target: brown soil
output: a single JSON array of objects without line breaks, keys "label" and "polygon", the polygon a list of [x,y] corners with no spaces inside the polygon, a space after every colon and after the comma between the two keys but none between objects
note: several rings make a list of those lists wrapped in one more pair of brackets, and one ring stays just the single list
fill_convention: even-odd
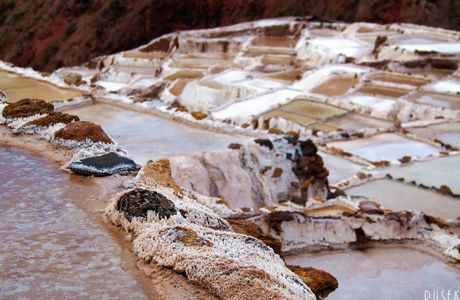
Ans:
[{"label": "brown soil", "polygon": [[31,99],[27,98],[17,102],[9,104],[3,111],[3,116],[6,118],[20,118],[32,116],[36,114],[46,114],[54,111],[54,106],[51,104],[45,101],[40,99]]},{"label": "brown soil", "polygon": [[70,123],[65,127],[56,132],[55,138],[60,139],[78,141],[84,141],[88,139],[93,142],[100,142],[109,144],[113,142],[107,134],[103,130],[99,125],[90,122],[84,121],[78,121]]},{"label": "brown soil", "polygon": [[322,299],[338,288],[338,282],[336,278],[332,275],[322,270],[317,269],[309,267],[303,267],[291,265],[286,266],[292,271],[298,275],[307,286],[309,286],[318,299]]},{"label": "brown soil", "polygon": [[227,220],[231,226],[233,230],[237,233],[243,234],[255,237],[255,238],[259,239],[263,242],[268,246],[273,249],[275,253],[281,255],[281,247],[282,245],[280,240],[276,238],[269,234],[265,234],[258,225],[248,220],[242,219],[235,219],[229,218],[225,220]]},{"label": "brown soil", "polygon": [[59,123],[69,124],[70,123],[74,121],[79,121],[79,117],[77,116],[59,112],[53,112],[42,118],[31,121],[25,124],[24,126],[34,126],[45,127]]},{"label": "brown soil", "polygon": [[167,187],[172,188],[178,193],[182,193],[182,189],[177,184],[172,177],[171,172],[171,168],[169,159],[166,158],[157,160],[153,161],[149,161],[142,169],[142,174],[140,178],[140,181],[147,185],[149,184],[149,180],[159,185]]},{"label": "brown soil", "polygon": [[[287,0],[283,1],[267,0],[199,0],[195,1],[163,0],[154,1],[146,0],[125,1],[119,0],[87,0],[63,1],[53,0],[21,1],[5,0],[0,5],[0,44],[8,46],[0,48],[0,59],[10,61],[21,66],[30,66],[43,71],[51,71],[58,67],[80,64],[98,56],[129,49],[145,44],[156,37],[178,30],[215,27],[264,18],[287,16],[303,16],[308,15],[345,21],[368,21],[380,23],[406,22],[455,29],[459,30],[458,16],[460,12],[460,1],[450,0],[434,2],[430,1],[394,0],[384,1],[373,0],[369,1],[361,0],[355,1],[341,0],[332,2]],[[157,44],[154,50],[165,51],[170,41]],[[283,28],[271,28],[265,33],[272,35],[283,32]]]}]

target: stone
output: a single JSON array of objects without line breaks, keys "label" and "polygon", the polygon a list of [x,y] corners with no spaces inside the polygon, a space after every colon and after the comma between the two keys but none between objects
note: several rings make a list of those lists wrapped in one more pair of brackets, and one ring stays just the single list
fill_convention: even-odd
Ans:
[{"label": "stone", "polygon": [[25,124],[24,126],[32,126],[47,127],[54,124],[61,123],[68,124],[74,121],[79,121],[79,117],[77,116],[59,112],[51,112],[53,113],[49,113],[47,116],[37,119],[33,120]]},{"label": "stone", "polygon": [[373,201],[368,200],[366,201],[361,201],[359,204],[359,209],[363,212],[367,214],[376,214],[383,215],[384,213],[383,209],[381,208],[379,204]]},{"label": "stone", "polygon": [[268,149],[273,150],[274,147],[272,142],[268,139],[255,139],[254,142],[260,145],[260,146],[270,148]]},{"label": "stone", "polygon": [[275,168],[272,174],[272,178],[277,178],[281,177],[281,176],[283,173],[283,169],[278,167],[276,168]]},{"label": "stone", "polygon": [[34,99],[26,98],[14,103],[9,104],[4,108],[3,113],[3,117],[8,118],[20,118],[29,117],[38,114],[47,114],[53,112],[54,108],[53,104],[48,103],[44,100],[38,99]]},{"label": "stone", "polygon": [[90,122],[84,121],[78,121],[70,123],[65,127],[56,132],[55,137],[57,139],[61,139],[66,140],[83,142],[89,140],[92,142],[98,142],[110,144],[114,142],[112,140],[99,125]]},{"label": "stone", "polygon": [[124,213],[125,217],[131,222],[134,217],[145,219],[147,218],[147,212],[150,211],[157,213],[160,219],[168,218],[178,213],[173,202],[168,199],[163,195],[155,191],[151,191],[144,189],[134,189],[124,194],[120,199],[117,205],[117,210]]},{"label": "stone", "polygon": [[302,267],[294,265],[287,265],[287,267],[299,277],[313,292],[318,299],[326,298],[329,294],[338,288],[338,282],[336,278],[332,275],[325,271],[309,267]]},{"label": "stone", "polygon": [[192,112],[191,114],[195,119],[200,120],[207,118],[208,115],[205,113],[197,111]]},{"label": "stone", "polygon": [[63,81],[68,85],[73,85],[78,86],[84,83],[84,82],[82,79],[82,75],[77,73],[69,73],[63,76]]},{"label": "stone", "polygon": [[313,141],[309,139],[305,141],[300,141],[300,144],[303,156],[311,156],[316,155],[318,150],[316,146],[313,142]]},{"label": "stone", "polygon": [[112,175],[118,173],[134,171],[139,169],[138,165],[132,160],[126,157],[121,156],[113,152],[109,152],[111,153],[104,154],[100,156],[90,157],[78,161],[74,161],[69,164],[69,169],[73,172],[80,175],[91,176],[107,176]]}]

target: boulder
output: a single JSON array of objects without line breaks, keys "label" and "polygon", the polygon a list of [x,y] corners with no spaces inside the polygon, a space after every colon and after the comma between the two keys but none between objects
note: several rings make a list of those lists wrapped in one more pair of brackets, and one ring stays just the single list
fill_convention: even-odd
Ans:
[{"label": "boulder", "polygon": [[57,139],[61,139],[66,140],[83,142],[87,140],[94,142],[100,142],[110,144],[114,142],[111,139],[104,131],[99,125],[90,122],[84,121],[79,121],[70,123],[65,127],[56,132],[55,137]]},{"label": "boulder", "polygon": [[84,83],[84,82],[82,79],[82,75],[77,73],[69,73],[63,76],[63,81],[68,85],[73,85],[78,86]]},{"label": "boulder", "polygon": [[322,299],[326,298],[329,294],[338,288],[338,282],[336,278],[332,275],[322,270],[317,269],[309,267],[302,267],[294,265],[287,265],[288,268],[301,278],[304,283],[311,289],[318,299]]},{"label": "boulder", "polygon": [[159,215],[159,219],[167,218],[178,213],[177,212],[174,203],[161,194],[155,191],[151,191],[137,188],[126,193],[120,199],[117,206],[117,210],[124,213],[125,217],[131,222],[134,217],[146,219],[148,211],[152,211]]},{"label": "boulder", "polygon": [[91,176],[107,176],[118,173],[125,172],[134,171],[139,169],[138,165],[132,160],[126,157],[121,156],[114,152],[110,152],[99,156],[91,157],[82,159],[78,161],[74,161],[69,164],[69,169],[73,172],[80,175]]},{"label": "boulder", "polygon": [[47,127],[54,124],[61,123],[68,124],[74,121],[79,121],[79,117],[77,116],[59,112],[51,112],[53,113],[49,113],[47,116],[37,119],[33,120],[25,124],[24,126],[32,126]]},{"label": "boulder", "polygon": [[20,118],[29,117],[38,114],[47,114],[53,112],[54,108],[53,104],[48,103],[44,100],[38,99],[34,99],[26,98],[14,103],[7,105],[3,111],[3,117],[8,118]]}]

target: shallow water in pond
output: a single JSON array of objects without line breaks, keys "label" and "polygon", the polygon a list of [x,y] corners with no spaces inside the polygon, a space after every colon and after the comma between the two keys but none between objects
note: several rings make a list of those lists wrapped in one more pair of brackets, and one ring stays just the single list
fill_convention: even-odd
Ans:
[{"label": "shallow water in pond", "polygon": [[331,97],[340,95],[344,94],[351,88],[356,84],[358,83],[358,80],[354,78],[343,78],[337,77],[339,78],[333,78],[327,81],[316,87],[312,90],[312,93],[316,93]]},{"label": "shallow water in pond", "polygon": [[0,234],[2,238],[0,245],[0,298],[45,299],[115,299],[148,299],[139,282],[129,270],[118,245],[104,229],[74,204],[74,200],[84,197],[86,201],[95,201],[92,197],[96,192],[96,187],[85,180],[80,180],[59,170],[56,166],[43,159],[35,157],[24,151],[0,146],[0,186],[2,193],[0,200],[2,207],[0,211]]},{"label": "shallow water in pond", "polygon": [[194,152],[208,151],[226,148],[231,142],[241,142],[249,139],[245,137],[228,135],[187,127],[177,123],[147,114],[132,111],[105,104],[96,104],[73,109],[66,111],[66,112],[78,115],[81,120],[94,122],[102,126],[104,130],[131,155],[137,163],[143,164],[150,159],[156,159],[164,157],[182,155]]},{"label": "shallow water in pond", "polygon": [[460,195],[460,156],[451,156],[449,157],[442,157],[421,162],[416,162],[400,168],[395,167],[389,168],[388,172],[395,178],[403,177],[407,182],[414,181],[418,184],[422,184],[426,186],[439,188],[443,185],[448,186],[454,194]]},{"label": "shallow water in pond", "polygon": [[399,247],[394,248],[379,248],[362,251],[352,251],[315,254],[308,254],[285,257],[287,264],[298,265],[326,270],[337,278],[339,283],[339,288],[328,296],[327,300],[334,300],[338,299],[345,300],[363,300],[376,299],[383,300],[406,299],[424,299],[425,290],[459,290],[460,284],[460,271],[446,264],[440,260],[427,254],[415,250]]},{"label": "shallow water in pond", "polygon": [[397,211],[404,210],[409,210],[422,211],[430,215],[443,218],[450,218],[454,219],[460,216],[460,201],[451,197],[443,195],[434,191],[423,189],[423,188],[402,183],[385,179],[370,182],[344,191],[349,195],[365,196],[381,204],[386,208]]},{"label": "shallow water in pond", "polygon": [[416,128],[409,130],[417,135],[425,138],[434,140],[435,139],[439,140],[446,144],[460,148],[460,123],[444,123],[446,124],[441,124],[420,128]]},{"label": "shallow water in pond", "polygon": [[403,137],[396,134],[386,133],[380,134],[371,137],[353,140],[338,141],[329,143],[328,146],[336,147],[361,157],[370,161],[395,160],[404,156],[419,157],[424,158],[428,156],[437,154],[441,150],[431,145]]},{"label": "shallow water in pond", "polygon": [[49,102],[68,99],[80,96],[84,93],[78,90],[61,88],[49,83],[32,78],[30,78],[4,71],[0,71],[0,89],[6,92],[7,95],[10,102],[16,102],[25,98],[38,98],[43,99]]}]

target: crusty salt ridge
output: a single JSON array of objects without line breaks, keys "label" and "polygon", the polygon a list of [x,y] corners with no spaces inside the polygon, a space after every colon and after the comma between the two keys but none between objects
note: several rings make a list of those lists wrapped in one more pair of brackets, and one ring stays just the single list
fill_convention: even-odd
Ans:
[{"label": "crusty salt ridge", "polygon": [[[257,239],[232,232],[227,222],[209,209],[196,202],[187,202],[177,198],[168,198],[175,203],[178,210],[187,209],[186,213],[182,212],[165,219],[159,219],[155,213],[149,210],[146,221],[136,217],[130,223],[125,217],[123,213],[117,210],[117,202],[126,191],[114,197],[106,210],[105,216],[113,223],[122,227],[135,238],[133,242],[133,249],[140,258],[146,261],[152,261],[162,266],[174,269],[176,272],[183,273],[193,282],[205,287],[223,299],[230,299],[253,298],[256,290],[259,299],[269,298],[290,299],[317,299],[310,289],[292,272],[286,268],[282,259],[270,248]],[[243,278],[252,278],[248,283]],[[212,227],[221,229],[215,231]]]},{"label": "crusty salt ridge", "polygon": [[13,133],[20,134],[29,134],[40,139],[46,140],[55,146],[71,149],[73,152],[71,161],[70,161],[61,168],[66,169],[67,165],[74,161],[80,160],[84,158],[101,155],[110,152],[114,152],[122,156],[129,157],[129,155],[114,142],[110,143],[95,142],[88,139],[84,141],[79,141],[59,139],[55,139],[55,133],[67,125],[63,123],[58,123],[46,126],[38,126],[34,125],[26,126],[25,125],[32,121],[42,118],[49,114],[36,114],[28,117],[12,118],[3,118],[3,109],[8,106],[6,94],[0,91],[4,102],[0,103],[0,125],[6,125]]},{"label": "crusty salt ridge", "polygon": [[314,204],[306,209],[301,209],[294,207],[279,207],[269,210],[261,210],[262,214],[252,219],[257,223],[267,232],[278,238],[282,241],[282,251],[290,253],[305,251],[316,251],[322,249],[343,249],[354,243],[358,242],[364,237],[368,240],[387,242],[400,241],[416,241],[427,247],[435,250],[453,262],[460,262],[460,253],[456,247],[460,242],[460,238],[446,229],[443,229],[424,213],[407,211],[395,212],[385,209],[374,202],[369,202],[367,198],[357,197],[340,197],[321,204]]}]

